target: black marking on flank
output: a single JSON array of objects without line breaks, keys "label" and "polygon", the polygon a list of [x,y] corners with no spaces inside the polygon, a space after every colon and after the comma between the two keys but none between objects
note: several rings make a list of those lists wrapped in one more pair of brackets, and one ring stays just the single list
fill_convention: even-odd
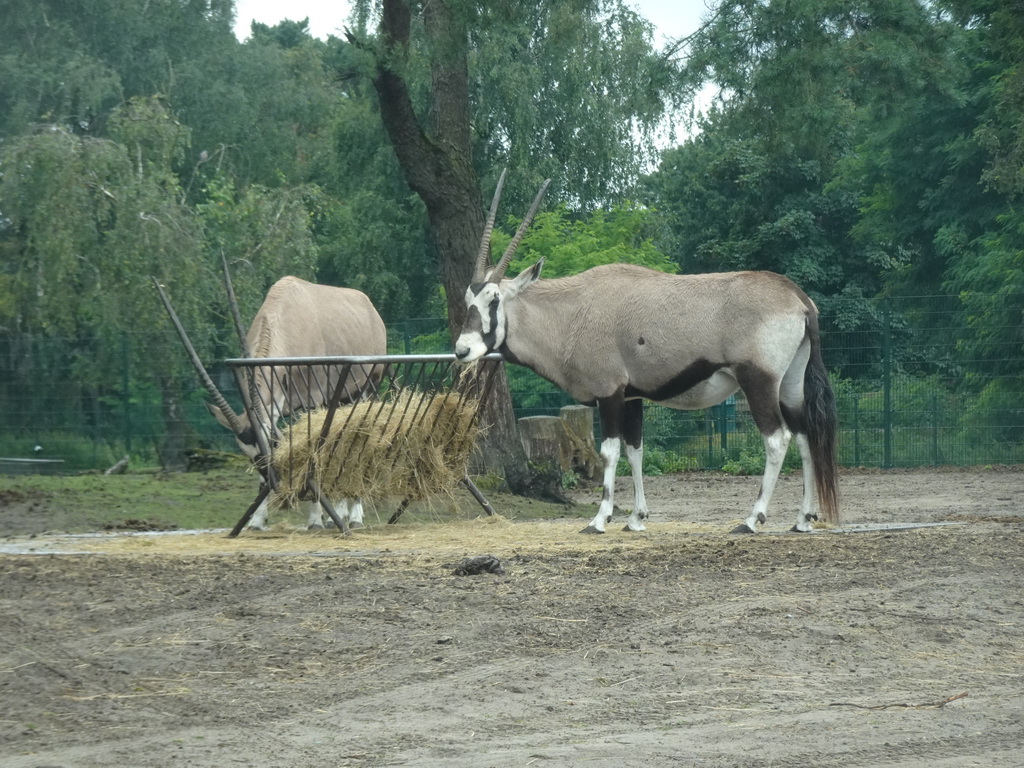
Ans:
[{"label": "black marking on flank", "polygon": [[642,346],[646,344],[644,337],[640,336],[638,340],[638,345]]},{"label": "black marking on flank", "polygon": [[649,391],[640,390],[628,384],[625,391],[625,398],[631,398],[642,397],[657,402],[671,399],[684,393],[706,380],[723,367],[725,364],[715,363],[703,358],[696,360],[666,382]]}]

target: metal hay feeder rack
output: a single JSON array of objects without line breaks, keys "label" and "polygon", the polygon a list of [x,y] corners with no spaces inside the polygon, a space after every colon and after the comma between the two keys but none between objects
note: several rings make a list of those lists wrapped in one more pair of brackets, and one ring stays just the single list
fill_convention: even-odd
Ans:
[{"label": "metal hay feeder rack", "polygon": [[[397,438],[373,453],[375,470],[395,469],[399,462],[410,460],[400,446],[411,428],[456,441],[444,446],[443,461],[449,470],[462,474],[458,482],[466,487],[489,516],[493,510],[465,472],[473,436],[461,439],[453,427],[443,421],[455,412],[461,428],[477,426],[481,408],[490,393],[503,360],[499,354],[489,354],[472,367],[458,364],[453,354],[283,358],[238,358],[225,361],[235,376],[260,450],[255,462],[262,478],[258,495],[228,536],[237,536],[271,492],[282,493],[288,480],[293,490],[297,481],[302,498],[317,499],[342,533],[349,529],[330,501],[327,490],[340,479],[345,467],[372,439],[367,430]],[[414,496],[401,492],[402,501],[388,522],[395,523]],[[341,439],[349,429],[363,438]],[[358,496],[362,494],[345,492],[333,496]],[[261,424],[273,423],[272,431]]]}]

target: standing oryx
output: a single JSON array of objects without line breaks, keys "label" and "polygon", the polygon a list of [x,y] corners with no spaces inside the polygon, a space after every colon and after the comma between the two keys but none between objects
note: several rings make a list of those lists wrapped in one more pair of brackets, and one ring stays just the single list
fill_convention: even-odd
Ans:
[{"label": "standing oryx", "polygon": [[[367,295],[357,290],[315,284],[287,275],[272,285],[244,340],[246,356],[256,358],[347,356],[373,356],[386,354],[386,327]],[[241,415],[236,414],[217,389],[192,349],[162,289],[158,284],[161,296],[190,353],[193,364],[214,401],[207,406],[218,421],[233,432],[240,448],[254,461],[261,453],[260,445],[273,446],[280,438],[279,421],[302,411],[326,406],[334,382],[326,381],[325,367],[300,380],[289,380],[286,368],[254,368],[253,392],[249,393],[249,409]],[[374,390],[382,374],[378,365],[368,370],[354,365],[348,374],[341,403],[351,402]],[[358,499],[340,501],[339,516],[357,526],[362,523],[362,502]],[[309,528],[323,527],[322,508],[318,500],[306,502]],[[249,523],[250,528],[265,529],[269,505],[265,496]],[[228,280],[229,297],[234,297]]]},{"label": "standing oryx", "polygon": [[526,366],[586,404],[598,406],[603,432],[604,492],[599,511],[583,533],[603,533],[613,511],[613,489],[622,438],[634,481],[635,504],[625,529],[643,531],[648,513],[642,482],[642,403],[644,398],[677,409],[704,409],[720,402],[742,388],[766,448],[766,469],[753,511],[735,532],[753,532],[764,520],[791,437],[795,434],[803,463],[804,495],[793,531],[809,531],[816,516],[814,502],[816,493],[825,519],[838,521],[835,446],[837,421],[834,396],[821,355],[817,310],[807,295],[788,278],[771,272],[741,272],[689,275],[671,275],[629,264],[609,264],[563,279],[540,280],[543,259],[510,280],[503,277],[513,254],[536,211],[547,185],[543,187],[498,265],[490,266],[489,239],[504,177],[503,173],[491,207],[473,279],[466,293],[468,316],[454,351],[466,363],[498,350],[509,362]]}]

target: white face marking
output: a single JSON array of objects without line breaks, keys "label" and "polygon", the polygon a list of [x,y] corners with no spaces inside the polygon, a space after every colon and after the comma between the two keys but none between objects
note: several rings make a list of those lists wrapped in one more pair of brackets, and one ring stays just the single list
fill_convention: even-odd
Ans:
[{"label": "white face marking", "polygon": [[505,336],[505,321],[502,295],[498,285],[494,283],[472,285],[466,292],[467,320],[455,345],[455,354],[461,362],[471,362],[476,360],[501,346]]}]

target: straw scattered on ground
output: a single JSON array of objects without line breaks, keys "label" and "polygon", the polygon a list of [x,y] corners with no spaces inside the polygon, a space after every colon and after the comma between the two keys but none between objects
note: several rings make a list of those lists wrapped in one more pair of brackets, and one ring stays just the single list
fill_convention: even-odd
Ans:
[{"label": "straw scattered on ground", "polygon": [[566,553],[606,552],[610,546],[625,552],[683,540],[696,534],[722,534],[721,527],[691,523],[661,523],[656,530],[639,534],[613,531],[605,536],[583,536],[579,534],[582,521],[575,519],[517,522],[496,515],[446,522],[390,526],[381,524],[346,535],[328,531],[313,532],[282,524],[264,532],[249,532],[236,539],[227,538],[226,532],[121,533],[98,536],[60,536],[52,545],[64,551],[122,554],[180,555],[305,554],[328,555],[421,555],[459,557],[493,551],[502,553],[525,552]]}]

